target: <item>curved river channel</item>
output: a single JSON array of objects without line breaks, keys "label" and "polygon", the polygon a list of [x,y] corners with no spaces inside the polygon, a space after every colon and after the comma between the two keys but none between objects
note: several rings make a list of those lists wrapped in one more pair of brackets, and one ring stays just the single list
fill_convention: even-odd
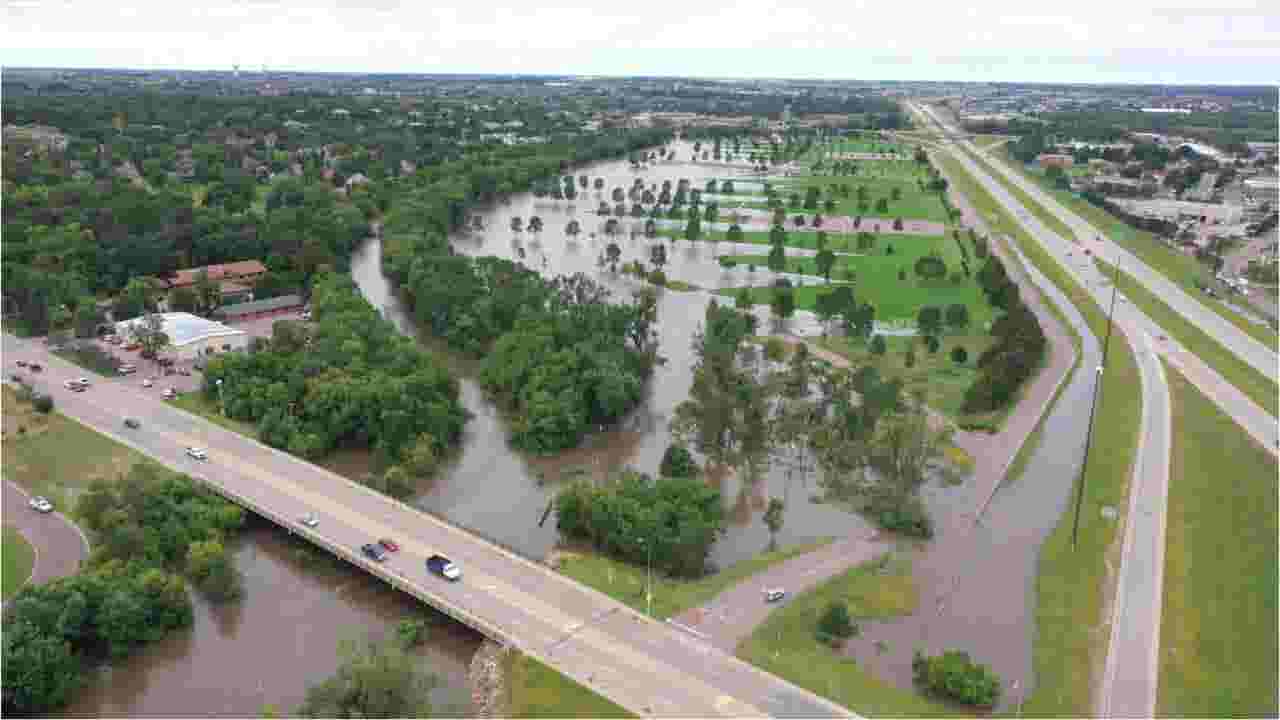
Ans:
[{"label": "curved river channel", "polygon": [[[233,608],[214,608],[196,597],[196,625],[101,673],[64,714],[75,716],[257,716],[268,702],[287,713],[301,701],[308,686],[326,679],[338,666],[337,644],[342,638],[387,632],[397,620],[421,613],[419,604],[356,571],[310,555],[285,533],[256,520],[237,542],[236,561],[245,577],[246,597]],[[902,546],[914,555],[922,610],[897,622],[865,627],[864,637],[902,644],[882,657],[858,644],[849,649],[895,684],[909,685],[909,649],[914,645],[963,647],[1026,692],[1030,679],[1035,560],[1040,544],[1062,514],[1084,433],[1083,420],[1091,373],[1077,373],[1045,423],[1042,443],[1020,481],[1000,491],[977,527],[960,511],[972,507],[972,482],[954,488],[931,484],[924,495],[939,530],[929,547]],[[414,504],[538,561],[558,540],[553,516],[538,524],[557,488],[570,479],[603,479],[623,466],[654,473],[669,442],[668,421],[691,387],[692,343],[712,294],[663,290],[659,306],[660,353],[667,359],[648,384],[646,400],[617,426],[590,436],[582,447],[550,457],[528,456],[509,447],[503,419],[475,382],[475,362],[440,352],[461,378],[461,401],[472,414],[459,450],[413,500]],[[687,178],[699,189],[711,178],[737,177],[744,169],[670,161],[637,171],[621,160],[582,168],[574,173],[606,178],[605,192],[586,191],[573,203],[521,195],[479,212],[486,230],[457,233],[451,240],[458,253],[516,258],[546,275],[587,272],[624,299],[641,286],[633,279],[596,267],[607,241],[594,208],[616,187],[629,188],[638,176],[647,186]],[[785,499],[785,521],[777,539],[780,546],[868,532],[869,524],[856,515],[818,501],[817,479],[775,467],[753,484],[731,474],[710,479],[721,492],[730,518],[727,534],[713,547],[712,562],[721,567],[760,553],[770,542],[761,516],[769,496]],[[466,628],[447,622],[433,627],[422,653],[440,680],[432,698],[438,714],[470,714],[465,669],[481,638]],[[721,269],[716,258],[722,254],[767,252],[763,246],[679,242],[668,248],[667,276],[710,289],[772,282],[769,270]],[[381,241],[373,236],[353,254],[351,273],[365,296],[406,334],[418,336],[411,316],[380,271]],[[623,260],[648,260],[649,241],[640,236],[644,220],[622,219]],[[540,215],[546,228],[538,235],[510,231],[510,218]],[[798,313],[786,329],[793,334],[816,334],[816,322],[809,313]],[[576,217],[584,231],[575,241],[564,234],[564,226]],[[1086,367],[1097,348],[1084,328]],[[737,182],[739,195],[759,187],[745,178]],[[689,144],[676,143],[680,156],[689,157]],[[1079,317],[1068,309],[1070,320],[1080,329]]]}]

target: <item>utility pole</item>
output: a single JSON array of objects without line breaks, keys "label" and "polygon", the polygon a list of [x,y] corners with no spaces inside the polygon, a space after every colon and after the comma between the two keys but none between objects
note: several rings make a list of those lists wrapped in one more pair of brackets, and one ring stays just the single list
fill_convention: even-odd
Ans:
[{"label": "utility pole", "polygon": [[1078,532],[1081,508],[1085,487],[1097,401],[1102,385],[1112,327],[1115,304],[1118,293],[1119,271],[1119,259],[1117,256],[1113,284],[1113,292],[1108,317],[1107,328],[1104,338],[1101,363],[1096,370],[1095,386],[1093,390],[1089,420],[1079,485],[1075,503],[1072,533],[1072,549],[1076,549],[1078,542]]}]

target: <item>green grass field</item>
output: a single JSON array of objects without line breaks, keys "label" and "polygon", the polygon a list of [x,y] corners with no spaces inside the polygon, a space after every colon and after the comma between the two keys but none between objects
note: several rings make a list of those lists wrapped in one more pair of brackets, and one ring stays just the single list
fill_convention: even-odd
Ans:
[{"label": "green grass field", "polygon": [[213,423],[253,439],[258,439],[258,430],[253,424],[228,418],[222,415],[216,402],[208,400],[202,392],[196,391],[182,394],[168,402],[173,405],[193,414],[201,416]]},{"label": "green grass field", "polygon": [[535,659],[513,650],[507,659],[506,672],[508,696],[504,717],[519,718],[625,718],[636,717],[632,713],[570,679]]},{"label": "green grass field", "polygon": [[[819,345],[850,360],[854,367],[873,366],[887,379],[897,379],[903,382],[903,390],[908,393],[923,392],[928,406],[955,420],[965,417],[960,411],[965,393],[979,375],[975,364],[977,359],[994,341],[989,335],[963,336],[942,336],[939,352],[930,355],[921,339],[886,336],[887,352],[881,357],[870,352],[868,342],[844,337],[828,337],[819,341]],[[961,366],[953,362],[949,353],[957,346],[964,347],[970,358]],[[906,368],[905,360],[908,347],[914,347],[916,359],[914,367]]]},{"label": "green grass field", "polygon": [[26,582],[32,572],[35,556],[34,549],[16,529],[6,525],[3,529],[3,534],[0,540],[0,594],[6,601]]},{"label": "green grass field", "polygon": [[[140,454],[56,412],[45,415],[37,414],[29,404],[19,402],[13,390],[6,386],[3,390],[4,428],[2,468],[5,477],[17,483],[29,492],[50,498],[59,509],[68,510],[77,494],[97,478],[113,479],[125,473],[133,464],[145,460]],[[16,427],[25,427],[25,433],[17,434]]]},{"label": "green grass field", "polygon": [[[1116,542],[1118,525],[1101,517],[1102,507],[1125,508],[1142,412],[1141,386],[1136,361],[1126,342],[1113,342],[1100,396],[1093,436],[1093,450],[1086,477],[1078,547],[1072,548],[1070,515],[1065,512],[1041,548],[1036,581],[1036,635],[1032,658],[1037,684],[1021,710],[1028,716],[1088,716],[1093,708],[1094,673],[1106,653],[1105,619],[1102,615],[1104,581],[1108,575],[1106,555]],[[994,199],[946,152],[935,155],[959,191],[965,194],[984,218],[990,218],[993,232],[1013,235],[1022,251],[1075,305],[1096,337],[1101,338],[1105,331],[1105,313],[1050,255],[1015,224]]]},{"label": "green grass field", "polygon": [[907,149],[899,144],[885,142],[878,139],[867,138],[847,139],[831,142],[823,150],[839,153],[876,153],[887,154],[895,151],[902,154],[906,153]]},{"label": "green grass field", "polygon": [[[765,553],[737,563],[714,574],[697,580],[672,579],[655,572],[653,579],[653,616],[664,620],[688,609],[702,605],[730,586],[777,563],[822,547],[829,543],[830,539]],[[593,552],[583,553],[567,552],[561,555],[559,570],[562,574],[602,592],[642,613],[647,612],[645,595],[647,568],[615,560]]]},{"label": "green grass field", "polygon": [[1177,371],[1165,365],[1172,398],[1173,436],[1167,527],[1157,715],[1161,717],[1276,717],[1280,674],[1278,632],[1277,571],[1280,555],[1277,551],[1277,463]]},{"label": "green grass field", "polygon": [[[938,251],[950,268],[953,263],[958,266],[960,257],[958,248],[949,236],[937,235],[923,235],[904,233],[873,233],[868,222],[866,232],[873,235],[875,252],[884,253],[888,245],[893,245],[895,252],[927,246]],[[816,250],[817,232],[805,230],[797,231],[788,227],[785,246],[804,249]],[[857,252],[857,233],[844,234],[827,231],[827,246],[834,252]],[[765,231],[745,231],[741,242],[769,247],[769,233]],[[727,242],[727,231],[706,231],[699,242]],[[659,236],[684,240],[683,228],[659,228]],[[972,247],[965,236],[964,241],[971,252],[971,269],[977,270],[975,259],[972,255]],[[912,256],[912,262],[919,257],[918,253]]]},{"label": "green grass field", "polygon": [[[881,216],[949,222],[948,214],[937,193],[919,188],[918,181],[928,179],[921,165],[911,161],[858,161],[858,174],[853,176],[814,175],[776,181],[774,186],[784,199],[793,191],[803,196],[807,188],[813,186],[825,190],[832,183],[850,185],[851,197],[838,199],[835,214],[853,216]],[[878,199],[890,197],[895,186],[902,193],[898,201],[889,200],[887,213],[879,213],[875,208]],[[856,194],[859,185],[867,188],[868,205],[865,210],[858,207]]]},{"label": "green grass field", "polygon": [[[1166,303],[1131,276],[1120,270],[1120,291],[1171,336],[1201,359],[1261,407],[1274,416],[1280,412],[1280,386],[1223,346],[1198,327],[1173,310]],[[1094,257],[1094,263],[1110,277],[1114,272],[1114,267]]]},{"label": "green grass field", "polygon": [[903,559],[889,558],[887,574],[880,574],[876,561],[856,567],[796,596],[788,603],[777,608],[736,650],[737,656],[763,669],[868,717],[927,717],[953,715],[952,711],[913,692],[895,687],[873,675],[853,658],[846,657],[818,642],[814,633],[820,614],[831,601],[844,601],[854,619],[881,619],[912,613],[918,602],[918,592],[911,577],[909,563]]},{"label": "green grass field", "polygon": [[1207,281],[1211,274],[1208,268],[1192,257],[1169,247],[1152,234],[1135,228],[1070,192],[1053,187],[1052,183],[1041,174],[1027,168],[1000,149],[1003,161],[1017,172],[1037,184],[1061,204],[1106,234],[1107,238],[1120,245],[1184,290],[1192,294],[1198,301],[1261,342],[1273,348],[1280,340],[1280,336],[1270,328],[1253,323],[1223,305],[1220,301],[1202,296],[1195,283]]}]

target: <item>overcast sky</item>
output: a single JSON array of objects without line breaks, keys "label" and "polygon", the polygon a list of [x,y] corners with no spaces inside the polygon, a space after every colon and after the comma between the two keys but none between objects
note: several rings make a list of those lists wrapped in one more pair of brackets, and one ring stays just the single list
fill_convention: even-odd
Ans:
[{"label": "overcast sky", "polygon": [[1280,70],[1280,2],[1101,0],[1047,3],[1023,0],[989,0],[979,5],[953,0],[744,0],[731,4],[662,0],[501,5],[490,0],[463,3],[381,0],[341,3],[324,0],[89,0],[6,0],[0,60],[6,66],[228,69],[236,62],[249,69],[392,72],[643,75],[912,80],[1275,84]]}]

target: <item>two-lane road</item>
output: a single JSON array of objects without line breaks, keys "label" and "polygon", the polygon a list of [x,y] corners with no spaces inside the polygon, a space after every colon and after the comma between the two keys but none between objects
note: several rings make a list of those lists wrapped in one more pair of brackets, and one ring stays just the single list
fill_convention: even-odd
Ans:
[{"label": "two-lane road", "polygon": [[[263,515],[329,549],[497,639],[508,642],[632,711],[649,716],[848,716],[849,711],[749,665],[663,623],[653,621],[591,589],[440,520],[302,460],[273,449],[166,404],[133,382],[111,379],[98,380],[89,391],[75,394],[62,388],[63,381],[84,374],[82,370],[46,353],[40,345],[3,337],[5,359],[22,357],[44,363],[46,371],[31,378],[55,396],[59,411],[142,452],[164,464],[200,478]],[[463,580],[452,584],[425,572],[424,559],[436,551],[449,557],[463,568]],[[403,548],[381,564],[360,557],[358,546],[381,537],[394,538]],[[296,521],[305,513],[315,513],[320,524],[312,531]],[[185,456],[187,445],[207,449],[207,462]],[[132,430],[123,426],[125,416],[139,419],[142,427]]]}]

